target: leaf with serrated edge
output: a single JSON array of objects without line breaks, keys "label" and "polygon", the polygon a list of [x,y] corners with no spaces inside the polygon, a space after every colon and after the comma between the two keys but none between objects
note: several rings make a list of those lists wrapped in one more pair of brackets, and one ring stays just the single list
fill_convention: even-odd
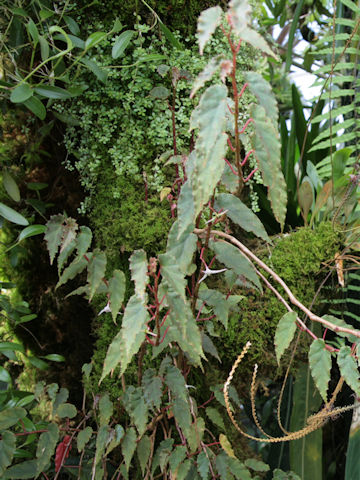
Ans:
[{"label": "leaf with serrated edge", "polygon": [[220,434],[219,439],[220,444],[221,446],[227,454],[227,455],[231,457],[236,458],[235,454],[231,445],[228,439],[225,434]]},{"label": "leaf with serrated edge", "polygon": [[135,429],[131,426],[126,432],[126,433],[121,445],[122,451],[123,456],[125,461],[126,469],[128,472],[130,465],[130,463],[136,448],[136,439],[137,437]]},{"label": "leaf with serrated edge", "polygon": [[182,463],[186,456],[187,450],[185,446],[177,446],[170,455],[169,458],[169,465],[172,473],[175,473],[176,470],[181,463]]},{"label": "leaf with serrated edge", "polygon": [[276,99],[270,85],[259,73],[250,71],[245,73],[245,79],[251,92],[255,95],[259,103],[265,110],[267,116],[271,119],[273,124],[276,125],[278,124],[278,108]]},{"label": "leaf with serrated edge", "polygon": [[231,194],[223,193],[218,195],[215,200],[215,209],[219,211],[221,209],[226,212],[227,216],[235,223],[236,223],[244,230],[252,233],[268,242],[271,242],[263,225],[257,216],[238,198]]},{"label": "leaf with serrated edge", "polygon": [[105,275],[106,265],[107,262],[105,253],[98,250],[95,250],[89,263],[88,268],[88,272],[87,281],[89,285],[90,289],[90,301],[93,296],[98,288],[103,279]]},{"label": "leaf with serrated edge", "polygon": [[61,244],[63,233],[65,217],[59,214],[60,215],[55,215],[51,216],[49,221],[46,223],[47,230],[44,237],[47,243],[48,250],[50,255],[50,263],[52,264],[56,254]]},{"label": "leaf with serrated edge", "polygon": [[187,230],[193,226],[195,219],[195,208],[192,190],[192,184],[190,177],[182,186],[177,206],[178,218],[176,224],[178,221],[177,234],[178,238],[184,235]]},{"label": "leaf with serrated edge", "polygon": [[209,62],[195,79],[191,93],[189,98],[193,98],[198,90],[203,87],[206,82],[210,81],[212,77],[220,67],[221,62],[226,58],[222,54],[214,57]]},{"label": "leaf with serrated edge", "polygon": [[6,470],[6,479],[16,480],[29,479],[33,479],[37,477],[38,471],[38,462],[35,460],[29,460],[24,462],[14,465]]},{"label": "leaf with serrated edge", "polygon": [[210,420],[220,429],[225,431],[225,425],[222,417],[218,411],[218,410],[213,407],[207,407],[205,411]]},{"label": "leaf with serrated edge", "polygon": [[109,281],[109,298],[111,310],[112,317],[114,322],[116,323],[116,319],[119,311],[122,305],[124,298],[126,285],[126,281],[124,273],[122,271],[115,269],[112,277]]},{"label": "leaf with serrated edge", "polygon": [[198,454],[197,459],[197,469],[200,475],[203,480],[207,480],[210,466],[210,462],[207,454],[203,451]]},{"label": "leaf with serrated edge", "polygon": [[146,254],[144,250],[135,250],[131,256],[129,261],[130,263],[131,277],[135,284],[135,292],[140,298],[144,299],[146,286],[149,278],[147,274],[148,268]]},{"label": "leaf with serrated edge", "polygon": [[84,450],[85,446],[91,438],[93,431],[92,427],[88,426],[83,430],[82,430],[78,433],[77,440],[77,448],[79,453]]},{"label": "leaf with serrated edge", "polygon": [[46,467],[50,461],[55,449],[59,436],[59,429],[57,425],[53,423],[47,424],[47,432],[43,432],[40,436],[37,446],[36,454],[38,465],[38,473],[42,472]]},{"label": "leaf with serrated edge", "polygon": [[206,9],[202,12],[198,20],[198,24],[197,31],[199,47],[200,54],[202,56],[204,48],[207,43],[211,38],[216,29],[220,23],[223,10],[218,6]]},{"label": "leaf with serrated edge", "polygon": [[217,259],[227,267],[233,269],[236,274],[245,277],[249,280],[261,290],[261,284],[253,266],[251,262],[245,257],[241,253],[238,248],[224,241],[218,241],[216,242],[210,242],[210,246],[212,250],[216,253]]},{"label": "leaf with serrated edge", "polygon": [[265,463],[259,460],[250,458],[252,459],[249,459],[245,460],[244,464],[249,468],[250,468],[255,471],[264,472],[266,472],[270,470],[270,466]]},{"label": "leaf with serrated edge", "polygon": [[327,395],[326,395],[330,378],[331,362],[331,355],[329,351],[325,349],[325,344],[324,340],[320,339],[315,339],[312,343],[309,350],[309,363],[311,371],[312,376],[317,387],[322,397],[325,402],[327,401]]},{"label": "leaf with serrated edge", "polygon": [[121,363],[121,374],[123,373],[133,357],[138,351],[142,343],[145,339],[146,324],[149,319],[148,310],[144,307],[142,299],[134,295],[130,299],[125,310],[121,329],[110,344],[105,358],[103,370],[100,382],[114,369]]},{"label": "leaf with serrated edge", "polygon": [[73,262],[67,267],[66,267],[61,276],[56,286],[56,288],[58,288],[62,285],[66,283],[80,273],[87,267],[88,263],[88,262],[83,256],[79,259],[77,258],[73,260]]},{"label": "leaf with serrated edge", "polygon": [[193,255],[196,249],[197,237],[196,235],[192,233],[194,226],[193,224],[190,224],[188,228],[182,233],[178,236],[179,228],[179,222],[177,219],[172,226],[169,233],[168,237],[167,246],[167,252],[174,258],[175,258],[182,272],[186,275],[190,265],[191,265]]},{"label": "leaf with serrated edge", "polygon": [[296,322],[297,316],[295,312],[287,312],[283,316],[278,323],[275,334],[275,339],[274,341],[277,360],[279,364],[281,358],[284,352],[290,344],[294,336],[296,329]]},{"label": "leaf with serrated edge", "polygon": [[105,394],[101,396],[99,403],[100,422],[100,426],[107,424],[108,424],[110,419],[113,412],[113,404],[110,399],[108,393],[105,393]]},{"label": "leaf with serrated edge", "polygon": [[137,446],[137,454],[139,461],[142,473],[143,476],[144,474],[146,465],[148,461],[150,455],[151,449],[151,441],[149,437],[145,435],[144,435],[139,442]]},{"label": "leaf with serrated edge", "polygon": [[279,135],[276,128],[267,117],[263,107],[257,105],[252,107],[251,114],[255,124],[255,132],[251,139],[253,149],[256,150],[254,154],[259,164],[264,184],[268,187],[268,196],[276,219],[283,228],[286,214],[287,195],[286,186],[281,167],[281,148]]},{"label": "leaf with serrated edge", "polygon": [[126,390],[122,400],[126,410],[137,429],[140,436],[145,432],[148,419],[148,409],[144,398],[143,391],[141,387],[135,387],[131,384]]},{"label": "leaf with serrated edge", "polygon": [[202,347],[205,353],[208,353],[214,357],[221,363],[221,358],[220,360],[219,354],[213,342],[209,336],[202,332]]},{"label": "leaf with serrated edge", "polygon": [[25,417],[26,415],[26,410],[20,407],[10,407],[12,408],[7,408],[1,411],[0,414],[0,430],[5,430],[14,425],[21,419]]},{"label": "leaf with serrated edge", "polygon": [[228,14],[231,25],[235,34],[239,35],[239,37],[249,43],[254,47],[261,50],[269,55],[273,56],[274,58],[278,58],[271,50],[267,43],[261,35],[249,27],[251,24],[251,8],[247,0],[232,0],[229,4]]},{"label": "leaf with serrated edge", "polygon": [[360,395],[360,387],[359,372],[357,364],[355,360],[351,355],[351,348],[347,346],[342,346],[337,356],[337,362],[339,366],[341,375],[344,377],[345,381],[355,393],[358,398]]},{"label": "leaf with serrated edge", "polygon": [[[321,318],[330,322],[336,326],[336,327],[340,327],[347,328],[353,330],[355,330],[352,326],[348,324],[342,319],[335,317],[331,315],[325,315]],[[329,326],[326,328],[328,328],[336,332],[337,335],[348,339],[350,342],[355,343],[358,341],[358,338],[351,334],[345,332],[337,331],[337,329]],[[359,329],[357,331],[360,333]]]},{"label": "leaf with serrated edge", "polygon": [[142,381],[142,385],[144,392],[144,398],[151,408],[154,407],[158,409],[160,408],[163,388],[162,381],[160,377],[155,375],[155,369],[147,369],[143,375]]},{"label": "leaf with serrated edge", "polygon": [[76,239],[76,244],[77,254],[78,258],[81,258],[87,251],[91,244],[92,238],[92,234],[91,230],[87,227],[85,226],[81,226],[80,228],[80,232]]}]

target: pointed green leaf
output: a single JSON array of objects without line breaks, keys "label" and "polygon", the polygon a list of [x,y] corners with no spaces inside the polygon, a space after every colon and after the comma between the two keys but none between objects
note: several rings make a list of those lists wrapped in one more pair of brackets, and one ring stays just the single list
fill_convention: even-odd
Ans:
[{"label": "pointed green leaf", "polygon": [[263,225],[257,216],[238,198],[235,195],[224,193],[217,195],[215,202],[215,209],[218,210],[223,209],[231,220],[247,232],[251,232],[268,242],[271,242]]},{"label": "pointed green leaf", "polygon": [[184,273],[182,273],[174,257],[167,253],[159,255],[159,260],[161,267],[161,273],[169,288],[175,292],[185,301],[186,296],[185,295],[186,279],[185,281]]},{"label": "pointed green leaf", "polygon": [[325,349],[325,344],[324,340],[320,339],[315,339],[312,343],[310,347],[309,354],[309,363],[311,371],[312,376],[317,387],[324,401],[327,402],[327,393],[328,385],[330,378],[331,362],[331,355],[329,351]]},{"label": "pointed green leaf", "polygon": [[184,50],[184,46],[183,45],[173,34],[166,25],[164,25],[161,21],[159,24],[160,29],[163,33],[166,38],[172,46],[179,50]]},{"label": "pointed green leaf", "polygon": [[0,215],[7,220],[13,223],[20,225],[27,226],[29,223],[27,219],[17,212],[11,208],[4,204],[0,202]]},{"label": "pointed green leaf", "polygon": [[46,226],[44,225],[30,225],[22,230],[19,235],[18,240],[20,242],[25,239],[33,236],[41,234],[46,232]]},{"label": "pointed green leaf", "polygon": [[26,415],[26,410],[20,407],[10,407],[12,408],[7,408],[1,411],[0,414],[0,431],[5,430],[14,425],[21,419],[23,419]]},{"label": "pointed green leaf", "polygon": [[282,356],[284,352],[290,344],[294,336],[297,327],[296,322],[297,317],[296,312],[287,312],[280,320],[277,326],[275,334],[275,339],[274,341],[277,360],[279,365]]},{"label": "pointed green leaf", "polygon": [[121,374],[123,373],[133,357],[138,351],[145,338],[146,324],[149,319],[148,312],[140,298],[134,295],[130,299],[125,310],[121,329],[115,337],[109,347],[107,353],[100,382],[114,369],[121,363]]},{"label": "pointed green leaf", "polygon": [[4,431],[1,435],[2,437],[0,441],[0,478],[4,473],[6,468],[11,465],[15,450],[16,444],[16,437],[12,432],[8,431]]},{"label": "pointed green leaf", "polygon": [[220,360],[219,354],[213,342],[209,336],[202,332],[202,347],[205,353],[208,353],[214,357],[221,363],[221,358]]},{"label": "pointed green leaf", "polygon": [[145,469],[150,455],[151,449],[151,441],[149,437],[145,435],[144,435],[138,443],[137,446],[137,454],[139,461],[143,477],[144,475]]},{"label": "pointed green leaf", "polygon": [[52,215],[46,225],[47,231],[46,229],[45,239],[47,243],[47,247],[50,255],[50,264],[52,264],[56,254],[61,244],[63,233],[65,217],[59,214],[59,215]]},{"label": "pointed green leaf", "polygon": [[14,88],[10,96],[10,101],[14,103],[22,103],[29,99],[33,94],[34,92],[28,84],[24,83],[23,83]]},{"label": "pointed green leaf", "polygon": [[211,38],[216,29],[220,24],[223,11],[219,6],[215,6],[207,9],[202,12],[198,20],[198,24],[197,31],[199,47],[200,55],[202,55],[205,47],[208,42]]},{"label": "pointed green leaf", "polygon": [[112,414],[113,414],[113,404],[110,399],[108,393],[106,393],[101,396],[99,403],[100,422],[100,426],[108,424]]},{"label": "pointed green leaf", "polygon": [[145,299],[145,294],[146,286],[149,280],[148,274],[148,264],[146,256],[146,252],[143,250],[135,250],[129,259],[131,273],[131,277],[135,284],[135,292],[141,299]]},{"label": "pointed green leaf", "polygon": [[[186,460],[180,464],[176,472],[176,480],[185,480],[185,478],[192,478],[190,470],[193,466],[192,460],[188,459]],[[186,476],[189,474],[189,477]]]},{"label": "pointed green leaf", "polygon": [[62,88],[54,86],[46,85],[42,85],[38,86],[35,86],[34,90],[38,95],[51,99],[65,100],[71,98],[73,95],[68,91]]},{"label": "pointed green leaf", "polygon": [[[341,327],[350,329],[355,330],[353,326],[348,324],[343,320],[343,319],[335,317],[332,315],[323,315],[323,317],[322,318],[330,322],[338,327]],[[339,331],[336,328],[326,327],[336,332],[337,335],[341,337],[347,338],[350,342],[355,343],[358,341],[358,338],[353,335]]]},{"label": "pointed green leaf", "polygon": [[270,470],[270,466],[265,463],[259,460],[255,459],[246,459],[244,463],[246,467],[258,472],[266,472]]},{"label": "pointed green leaf", "polygon": [[[235,476],[236,480],[250,480],[253,478],[248,470],[243,463],[242,463],[236,458],[228,457],[227,462],[229,468],[232,474]],[[258,477],[253,477],[256,478],[260,478]],[[260,462],[258,463],[262,463],[264,462]]]},{"label": "pointed green leaf", "polygon": [[83,430],[82,430],[78,433],[77,440],[77,448],[79,453],[84,450],[85,446],[89,441],[92,435],[93,431],[92,427],[88,426]]},{"label": "pointed green leaf", "polygon": [[4,170],[2,175],[3,179],[3,185],[6,191],[12,200],[19,202],[20,200],[20,192],[18,187],[14,179],[7,170]]},{"label": "pointed green leaf", "polygon": [[219,70],[221,62],[226,58],[221,54],[211,58],[210,62],[208,63],[196,78],[193,84],[193,87],[189,98],[193,98],[198,90],[204,86],[206,82],[210,81],[214,74]]},{"label": "pointed green leaf", "polygon": [[32,38],[33,41],[35,45],[38,43],[39,37],[39,33],[36,25],[32,19],[30,17],[30,19],[27,25],[26,26],[28,32]]},{"label": "pointed green leaf", "polygon": [[28,479],[32,479],[36,478],[38,471],[38,464],[36,460],[29,460],[15,465],[6,470],[5,479],[19,480]]},{"label": "pointed green leaf", "polygon": [[47,432],[43,432],[40,436],[37,447],[36,454],[38,465],[38,471],[39,475],[43,470],[44,471],[49,463],[51,458],[55,451],[59,436],[59,427],[54,423],[49,423],[46,428],[47,428]]},{"label": "pointed green leaf", "polygon": [[56,286],[56,288],[58,288],[62,285],[66,283],[84,270],[88,265],[88,261],[83,257],[79,258],[78,257],[73,260],[73,261],[63,272]]},{"label": "pointed green leaf", "polygon": [[269,55],[277,59],[277,57],[271,50],[267,43],[261,35],[248,26],[251,25],[251,9],[247,0],[232,0],[229,4],[228,14],[234,33],[257,49],[259,49]]},{"label": "pointed green leaf", "polygon": [[203,480],[207,480],[208,478],[209,471],[210,467],[210,461],[207,454],[203,451],[197,455],[197,469],[202,479]]},{"label": "pointed green leaf", "polygon": [[22,103],[35,115],[41,120],[44,120],[46,116],[46,110],[42,102],[37,98],[38,97],[32,96]]},{"label": "pointed green leaf", "polygon": [[128,471],[130,466],[131,460],[135,451],[136,447],[136,438],[137,438],[135,429],[132,427],[127,430],[121,446],[122,448],[122,453],[124,457],[126,468],[127,472]]},{"label": "pointed green leaf", "polygon": [[180,464],[183,462],[186,456],[187,450],[185,446],[176,446],[174,450],[172,452],[169,457],[169,463],[170,469],[172,473],[175,473]]},{"label": "pointed green leaf", "polygon": [[227,301],[226,295],[223,294],[217,290],[209,289],[201,289],[199,292],[199,298],[208,305],[213,307],[214,314],[216,315],[219,321],[223,324],[225,328],[227,328],[229,309],[230,309],[230,305]]},{"label": "pointed green leaf", "polygon": [[77,237],[76,240],[76,244],[77,254],[80,259],[87,251],[91,244],[92,240],[92,234],[91,230],[87,227],[85,226],[81,226],[80,228],[80,232]]},{"label": "pointed green leaf", "polygon": [[227,455],[231,457],[236,458],[232,447],[228,439],[225,434],[220,434],[219,439],[220,444],[221,446],[227,454]]},{"label": "pointed green leaf", "polygon": [[192,233],[194,227],[191,223],[186,230],[179,235],[179,220],[176,220],[173,224],[168,235],[167,246],[167,253],[171,255],[176,261],[182,273],[186,275],[190,266],[192,263],[193,255],[196,249],[197,237],[196,235]]},{"label": "pointed green leaf", "polygon": [[93,47],[98,44],[103,40],[106,38],[107,34],[105,32],[97,31],[99,32],[95,32],[90,35],[85,42],[85,50],[87,50]]},{"label": "pointed green leaf", "polygon": [[337,362],[339,366],[341,375],[344,377],[345,381],[355,393],[358,398],[360,395],[360,384],[358,367],[356,362],[351,353],[351,348],[347,346],[342,346],[337,356]]},{"label": "pointed green leaf", "polygon": [[110,429],[108,425],[104,425],[99,427],[99,429],[97,433],[96,442],[96,448],[94,461],[93,468],[95,468],[101,460],[105,452],[106,447],[108,444],[110,440]]},{"label": "pointed green leaf", "polygon": [[160,377],[155,375],[154,369],[147,369],[143,375],[142,381],[142,385],[144,392],[144,397],[148,405],[152,408],[160,409],[162,393],[163,389],[162,381]]},{"label": "pointed green leaf", "polygon": [[109,298],[111,310],[112,317],[114,322],[116,323],[116,319],[119,311],[122,305],[124,298],[126,285],[126,281],[124,273],[122,271],[115,269],[112,277],[109,281]]},{"label": "pointed green leaf", "polygon": [[67,403],[63,403],[61,404],[60,404],[56,411],[56,414],[61,418],[70,418],[70,419],[75,417],[77,413],[77,409],[76,408],[73,404]]},{"label": "pointed green leaf", "polygon": [[[181,190],[177,206],[178,218],[175,223],[179,222],[178,223],[177,232],[178,237],[184,238],[186,232],[193,228],[194,223],[196,218],[192,183],[189,177],[182,187]],[[194,150],[192,153],[193,157],[196,155]]]},{"label": "pointed green leaf", "polygon": [[261,284],[253,266],[251,262],[245,257],[241,253],[238,248],[224,241],[218,241],[210,243],[211,249],[217,254],[217,259],[227,267],[232,268],[237,275],[243,276],[249,280],[261,290]]},{"label": "pointed green leaf", "polygon": [[117,424],[114,429],[111,429],[109,433],[109,438],[105,454],[106,456],[115,448],[119,445],[121,441],[125,434],[124,428],[121,425]]},{"label": "pointed green leaf", "polygon": [[285,181],[281,169],[280,141],[277,129],[266,116],[266,113],[263,107],[257,105],[252,107],[251,113],[255,123],[255,133],[251,139],[253,148],[255,151],[255,156],[258,161],[265,186],[268,186],[268,196],[276,219],[283,228],[286,214],[287,193]]},{"label": "pointed green leaf", "polygon": [[100,284],[103,280],[105,275],[106,265],[107,261],[105,253],[100,251],[96,249],[93,253],[92,257],[88,265],[88,272],[87,281],[90,287],[90,301],[93,296],[98,288]]},{"label": "pointed green leaf", "polygon": [[93,61],[86,58],[82,58],[81,63],[85,65],[96,77],[97,79],[103,83],[105,83],[107,79],[108,75],[108,72],[103,68],[101,68],[98,64]]},{"label": "pointed green leaf", "polygon": [[112,51],[112,57],[115,59],[119,58],[124,52],[130,43],[131,40],[135,33],[135,31],[131,30],[127,30],[123,32],[122,32],[116,40],[113,46]]},{"label": "pointed green leaf", "polygon": [[278,122],[278,108],[276,99],[274,94],[272,91],[271,86],[259,73],[250,71],[245,73],[245,81],[249,83],[249,88],[253,95],[255,95],[257,99],[259,104],[265,109],[266,116],[270,118],[274,126],[277,126]]},{"label": "pointed green leaf", "polygon": [[222,417],[218,410],[213,407],[207,407],[205,411],[210,420],[220,429],[224,431],[225,431],[225,425]]},{"label": "pointed green leaf", "polygon": [[132,421],[135,425],[137,429],[140,436],[145,432],[148,419],[148,410],[143,393],[142,387],[135,387],[131,385],[127,388],[122,400],[124,406]]}]

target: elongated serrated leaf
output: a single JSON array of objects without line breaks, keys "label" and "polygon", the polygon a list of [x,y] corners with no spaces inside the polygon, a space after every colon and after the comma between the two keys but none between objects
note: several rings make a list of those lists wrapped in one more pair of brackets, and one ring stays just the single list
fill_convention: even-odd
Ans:
[{"label": "elongated serrated leaf", "polygon": [[222,241],[216,242],[210,242],[211,249],[217,254],[217,259],[227,267],[233,269],[236,274],[244,277],[254,284],[261,290],[261,284],[257,275],[251,262],[240,253],[239,249],[232,245],[226,242]]},{"label": "elongated serrated leaf", "polygon": [[18,240],[20,242],[25,239],[34,236],[45,233],[46,229],[46,225],[30,225],[22,230],[19,235]]},{"label": "elongated serrated leaf", "polygon": [[13,407],[11,408],[7,408],[1,411],[0,414],[0,430],[6,430],[10,427],[16,424],[19,420],[24,418],[26,415],[26,410],[20,407]]},{"label": "elongated serrated leaf", "polygon": [[[236,480],[250,480],[253,478],[248,470],[243,463],[242,463],[236,458],[228,457],[227,461],[228,467],[232,474],[235,476]],[[264,462],[260,462],[258,463],[262,463]]]},{"label": "elongated serrated leaf", "polygon": [[232,447],[228,439],[225,434],[220,434],[219,439],[221,447],[222,447],[227,454],[227,455],[231,457],[236,458]]},{"label": "elongated serrated leaf", "polygon": [[184,446],[176,446],[172,452],[169,457],[169,464],[171,472],[173,473],[177,470],[178,466],[182,463],[186,456],[186,447]]},{"label": "elongated serrated leaf", "polygon": [[138,351],[145,338],[146,324],[149,319],[148,313],[141,299],[134,294],[130,299],[125,310],[121,329],[115,337],[109,347],[105,358],[101,381],[114,369],[121,363],[121,373],[123,373],[133,357]]},{"label": "elongated serrated leaf", "polygon": [[168,237],[167,246],[167,251],[176,261],[182,273],[186,275],[191,264],[193,255],[196,249],[197,236],[192,233],[194,225],[190,224],[186,230],[179,235],[179,220],[176,220],[172,226],[169,233]]},{"label": "elongated serrated leaf", "polygon": [[156,375],[154,369],[147,369],[143,375],[142,381],[142,385],[144,393],[144,397],[146,401],[150,408],[155,408],[159,409],[161,404],[161,400],[163,389],[162,381],[160,377]]},{"label": "elongated serrated leaf", "polygon": [[132,421],[135,425],[137,429],[140,436],[145,432],[148,419],[148,408],[144,398],[143,391],[141,387],[135,387],[131,385],[127,388],[125,393],[123,397],[123,404]]},{"label": "elongated serrated leaf", "polygon": [[211,38],[216,29],[220,24],[223,11],[219,6],[215,6],[207,9],[202,12],[198,20],[198,25],[197,30],[199,47],[200,55],[202,55],[205,47],[208,42]]},{"label": "elongated serrated leaf", "polygon": [[131,426],[126,432],[125,436],[122,442],[121,449],[122,447],[122,452],[125,462],[127,472],[128,471],[130,466],[131,460],[135,451],[136,447],[136,439],[137,437],[135,429]]},{"label": "elongated serrated leaf", "polygon": [[257,49],[259,49],[267,54],[277,58],[275,54],[272,51],[267,43],[261,35],[250,27],[251,23],[251,9],[247,0],[232,0],[229,4],[228,14],[234,33]]},{"label": "elongated serrated leaf", "polygon": [[198,90],[204,86],[206,82],[210,81],[214,74],[219,70],[221,62],[226,58],[222,55],[218,55],[213,57],[210,61],[199,74],[194,81],[192,90],[189,98],[193,98]]},{"label": "elongated serrated leaf", "polygon": [[96,442],[95,458],[94,459],[93,469],[95,469],[98,464],[101,460],[105,452],[106,447],[109,442],[110,438],[110,429],[108,425],[104,425],[99,427],[99,429],[97,433]]},{"label": "elongated serrated leaf", "polygon": [[146,286],[148,282],[149,278],[147,274],[148,268],[146,253],[144,250],[135,250],[131,256],[129,261],[130,263],[131,277],[135,284],[135,291],[138,296],[143,299],[145,298],[145,294]]},{"label": "elongated serrated leaf", "polygon": [[265,463],[259,460],[255,459],[246,459],[244,463],[246,467],[250,468],[255,471],[264,472],[266,472],[270,470],[270,466]]},{"label": "elongated serrated leaf", "polygon": [[251,113],[255,123],[255,133],[251,139],[253,148],[255,151],[255,156],[258,161],[263,179],[264,183],[268,188],[268,196],[276,219],[283,228],[286,214],[287,195],[285,182],[281,168],[280,141],[278,133],[275,127],[267,117],[263,107],[257,105],[252,107]]},{"label": "elongated serrated leaf", "polygon": [[20,202],[20,192],[18,187],[14,179],[7,170],[4,170],[2,175],[3,177],[3,184],[6,191],[10,197],[10,198],[16,202]]},{"label": "elongated serrated leaf", "polygon": [[4,431],[1,435],[2,435],[2,439],[0,441],[0,476],[2,476],[8,466],[11,465],[15,450],[16,444],[16,437],[12,432],[8,431]]},{"label": "elongated serrated leaf", "polygon": [[217,290],[209,289],[201,289],[199,292],[199,298],[208,305],[213,307],[214,314],[216,315],[219,321],[223,324],[225,328],[227,328],[229,309],[230,309],[230,305],[227,301],[226,295],[223,294]]},{"label": "elongated serrated leaf", "polygon": [[45,234],[45,238],[50,256],[50,263],[52,264],[56,254],[61,244],[63,233],[64,224],[65,219],[64,215],[55,215],[50,217],[50,220],[47,222],[46,227],[47,229]]},{"label": "elongated serrated leaf", "polygon": [[127,30],[123,32],[122,32],[117,39],[114,44],[112,50],[112,57],[115,59],[119,58],[124,52],[130,43],[131,40],[135,33],[135,31],[131,30]]},{"label": "elongated serrated leaf", "polygon": [[[177,233],[178,237],[182,236],[184,239],[184,236],[189,229],[193,227],[196,218],[192,183],[190,178],[184,183],[181,189],[177,207],[178,213],[178,218],[176,222],[178,222]],[[192,155],[195,155],[194,151]]]},{"label": "elongated serrated leaf", "polygon": [[209,471],[210,467],[210,461],[207,454],[203,451],[198,454],[197,459],[197,469],[202,479],[203,480],[207,480],[208,478]]},{"label": "elongated serrated leaf", "polygon": [[88,263],[88,261],[83,257],[74,259],[72,263],[67,267],[64,270],[56,286],[56,288],[58,288],[62,285],[66,283],[80,273],[87,267]]},{"label": "elongated serrated leaf", "polygon": [[271,86],[259,73],[250,71],[245,73],[245,79],[247,83],[248,81],[250,91],[255,95],[259,103],[265,110],[266,114],[271,120],[274,126],[277,126],[278,122],[278,108],[275,96],[272,91]]},{"label": "elongated serrated leaf", "polygon": [[103,279],[105,275],[106,265],[107,261],[105,253],[98,250],[95,250],[90,261],[88,265],[88,272],[87,281],[89,285],[90,289],[90,301],[93,296],[98,288]]},{"label": "elongated serrated leaf", "polygon": [[17,464],[7,469],[5,475],[5,479],[17,480],[30,479],[35,479],[38,472],[38,464],[36,460],[29,460],[24,462]]},{"label": "elongated serrated leaf", "polygon": [[345,381],[355,393],[358,398],[360,395],[360,387],[359,372],[357,364],[354,358],[352,357],[351,348],[347,346],[342,346],[337,356],[337,362],[339,366],[341,375],[344,377]]},{"label": "elongated serrated leaf", "polygon": [[76,244],[77,254],[80,259],[85,253],[86,253],[90,246],[92,241],[92,234],[91,230],[87,227],[85,226],[81,226],[80,228],[80,232],[77,237],[76,240]]},{"label": "elongated serrated leaf", "polygon": [[332,315],[324,315],[322,318],[330,322],[336,326],[335,328],[330,327],[326,327],[336,332],[338,336],[345,337],[343,338],[348,338],[350,342],[356,343],[358,341],[356,336],[346,333],[337,330],[336,327],[341,327],[350,329],[355,330],[352,326],[348,324],[343,320]]},{"label": "elongated serrated leaf", "polygon": [[215,208],[218,210],[223,209],[232,221],[237,224],[243,229],[248,232],[251,232],[268,242],[271,242],[263,225],[259,219],[239,198],[231,194],[223,193],[216,196],[215,203]]},{"label": "elongated serrated leaf", "polygon": [[54,453],[56,445],[58,441],[59,435],[59,427],[55,423],[51,423],[47,425],[47,432],[43,432],[40,436],[37,447],[36,454],[38,465],[38,473],[44,471]]},{"label": "elongated serrated leaf", "polygon": [[159,255],[159,260],[161,267],[161,273],[169,288],[175,292],[185,301],[186,298],[185,293],[186,281],[183,273],[180,269],[178,264],[174,257],[168,253]]},{"label": "elongated serrated leaf", "polygon": [[278,363],[280,363],[280,360],[284,352],[290,344],[294,336],[296,329],[296,322],[297,316],[295,312],[287,312],[280,320],[277,326],[275,334],[275,341],[274,339],[276,355]]},{"label": "elongated serrated leaf", "polygon": [[221,415],[216,408],[212,407],[207,407],[205,411],[210,420],[219,428],[224,431],[225,431],[225,425],[223,419]]},{"label": "elongated serrated leaf", "polygon": [[124,428],[121,425],[117,424],[114,429],[111,429],[109,433],[109,442],[107,446],[105,454],[106,456],[115,448],[119,445],[121,441],[125,434]]},{"label": "elongated serrated leaf", "polygon": [[219,356],[219,354],[213,342],[209,336],[202,332],[202,346],[204,353],[208,353],[214,357],[220,362],[221,362],[221,360]]},{"label": "elongated serrated leaf", "polygon": [[149,437],[145,435],[144,435],[138,443],[137,446],[137,454],[139,461],[143,477],[144,475],[145,469],[150,455],[151,449],[151,441]]},{"label": "elongated serrated leaf", "polygon": [[105,394],[101,396],[99,403],[100,425],[100,426],[108,424],[111,416],[113,413],[113,404],[109,397],[108,393],[105,393]]},{"label": "elongated serrated leaf", "polygon": [[315,339],[312,343],[309,350],[309,363],[311,371],[312,376],[317,387],[322,397],[325,402],[327,401],[327,395],[328,384],[330,379],[331,361],[331,355],[329,351],[325,349],[325,344],[324,340],[320,339]]},{"label": "elongated serrated leaf", "polygon": [[7,220],[11,222],[19,225],[26,226],[29,224],[28,220],[15,210],[0,202],[0,215]]},{"label": "elongated serrated leaf", "polygon": [[113,320],[116,324],[116,319],[119,311],[122,305],[124,298],[126,285],[126,281],[124,273],[122,271],[115,269],[112,277],[109,281],[109,299],[111,308],[111,312]]},{"label": "elongated serrated leaf", "polygon": [[89,441],[92,435],[93,431],[92,427],[88,426],[83,430],[82,430],[78,433],[77,440],[77,448],[79,453],[84,450],[85,446]]}]

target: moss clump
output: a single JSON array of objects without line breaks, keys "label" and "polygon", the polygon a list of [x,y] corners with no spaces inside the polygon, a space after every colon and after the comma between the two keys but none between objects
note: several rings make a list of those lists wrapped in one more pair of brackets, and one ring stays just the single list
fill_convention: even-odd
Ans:
[{"label": "moss clump", "polygon": [[[278,367],[275,356],[274,345],[274,336],[279,319],[288,311],[267,288],[262,295],[254,290],[238,291],[246,297],[240,304],[240,313],[230,315],[227,331],[221,333],[221,340],[216,343],[226,373],[247,341],[251,341],[252,347],[238,368],[237,376],[248,382],[254,364],[258,363],[262,374],[273,377]],[[267,253],[263,250],[259,255],[276,273],[280,275],[296,296],[304,305],[309,306],[312,302],[319,284],[323,280],[322,267],[324,263],[329,262],[340,248],[342,243],[342,235],[332,229],[331,223],[323,223],[314,230],[306,227],[300,228],[295,232],[279,237],[275,241],[275,246]],[[312,309],[321,315],[326,312],[320,312],[321,299],[325,297],[321,291]],[[303,334],[303,340],[298,350],[298,355],[307,348],[308,338]],[[274,285],[282,293],[278,285]]]}]

